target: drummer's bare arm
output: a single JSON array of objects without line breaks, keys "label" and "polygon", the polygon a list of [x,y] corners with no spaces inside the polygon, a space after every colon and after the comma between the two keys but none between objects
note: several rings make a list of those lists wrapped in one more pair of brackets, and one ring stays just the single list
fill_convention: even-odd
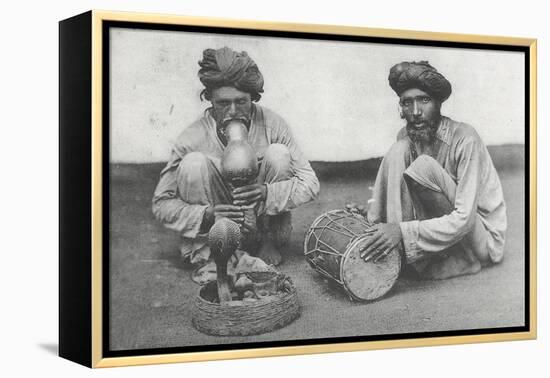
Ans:
[{"label": "drummer's bare arm", "polygon": [[360,255],[365,261],[369,261],[373,260],[375,262],[384,257],[396,247],[401,251],[403,250],[402,245],[403,238],[400,227],[398,223],[378,223],[369,228],[366,232],[370,237],[364,246],[360,250]]}]

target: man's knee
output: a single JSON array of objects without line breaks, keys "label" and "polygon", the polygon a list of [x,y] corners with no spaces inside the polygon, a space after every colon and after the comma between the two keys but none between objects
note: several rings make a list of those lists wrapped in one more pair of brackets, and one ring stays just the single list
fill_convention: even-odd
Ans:
[{"label": "man's knee", "polygon": [[408,171],[414,171],[419,173],[423,173],[430,169],[437,168],[439,167],[439,163],[432,157],[428,155],[420,155],[411,163],[407,170]]},{"label": "man's knee", "polygon": [[291,157],[289,149],[285,145],[276,143],[270,145],[266,150],[264,155],[265,163],[270,167],[279,171],[284,171],[290,169],[290,165]]},{"label": "man's knee", "polygon": [[435,159],[427,155],[420,155],[410,165],[405,171],[403,176],[413,200],[418,216],[422,219],[438,217],[448,214],[454,210],[454,200],[456,189],[456,185],[448,174]]},{"label": "man's knee", "polygon": [[230,189],[226,186],[220,173],[216,160],[203,153],[197,152],[192,152],[185,155],[182,159],[177,169],[177,187],[179,195],[184,201],[193,204],[208,204],[231,203]]},{"label": "man's knee", "polygon": [[439,164],[433,157],[426,155],[420,155],[410,164],[404,172],[403,176],[409,187],[409,189],[426,187],[436,191],[440,191],[437,187],[437,182],[435,172],[442,170]]},{"label": "man's knee", "polygon": [[187,180],[193,180],[202,179],[207,172],[208,158],[203,153],[199,152],[191,152],[184,156],[180,163],[178,167],[178,176],[180,177],[185,176]]},{"label": "man's knee", "polygon": [[456,190],[456,183],[449,174],[440,164],[437,160],[427,155],[421,155],[415,159],[404,172],[405,181],[410,184],[411,180],[428,189],[445,194],[450,201],[454,203],[454,199]]}]

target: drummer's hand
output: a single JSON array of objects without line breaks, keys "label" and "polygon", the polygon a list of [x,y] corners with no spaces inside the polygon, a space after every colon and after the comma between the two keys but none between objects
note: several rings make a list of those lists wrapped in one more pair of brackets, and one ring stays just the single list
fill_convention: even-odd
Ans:
[{"label": "drummer's hand", "polygon": [[367,211],[366,207],[362,205],[358,205],[355,203],[350,203],[345,205],[346,209],[347,210],[353,213],[357,213],[361,215],[366,218],[367,216]]},{"label": "drummer's hand", "polygon": [[241,206],[246,206],[251,205],[257,202],[265,201],[267,197],[267,186],[264,184],[251,184],[234,189],[232,193],[234,205]]},{"label": "drummer's hand", "polygon": [[397,246],[402,242],[403,238],[399,224],[395,223],[378,223],[366,230],[366,234],[370,235],[365,245],[360,250],[360,257],[364,259],[367,262],[372,260],[376,263],[387,255]]}]

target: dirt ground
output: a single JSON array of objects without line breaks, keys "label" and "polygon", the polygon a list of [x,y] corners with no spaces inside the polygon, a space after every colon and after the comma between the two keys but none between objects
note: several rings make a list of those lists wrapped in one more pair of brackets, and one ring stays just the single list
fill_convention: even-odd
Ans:
[{"label": "dirt ground", "polygon": [[286,327],[263,335],[244,337],[215,337],[200,333],[191,324],[192,305],[199,288],[190,278],[192,268],[181,263],[177,246],[178,239],[174,232],[164,229],[151,215],[151,198],[162,164],[135,165],[111,165],[110,269],[110,350],[127,350],[185,346],[353,336],[523,326],[525,321],[525,229],[524,225],[525,187],[523,146],[506,146],[491,150],[499,172],[508,209],[508,228],[505,258],[501,264],[484,269],[477,275],[460,277],[443,281],[423,281],[400,279],[388,295],[373,303],[353,303],[336,287],[330,285],[305,262],[302,253],[305,232],[314,219],[325,211],[342,207],[347,202],[366,201],[369,195],[368,187],[373,184],[378,160],[348,165],[344,170],[340,164],[313,164],[320,178],[322,191],[319,199],[294,211],[291,242],[280,270],[291,277],[297,288],[302,308],[302,316]]}]

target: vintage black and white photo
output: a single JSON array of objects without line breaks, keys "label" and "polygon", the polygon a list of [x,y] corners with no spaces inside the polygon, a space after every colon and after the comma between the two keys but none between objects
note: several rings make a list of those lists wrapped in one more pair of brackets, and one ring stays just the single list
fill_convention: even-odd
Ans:
[{"label": "vintage black and white photo", "polygon": [[165,348],[262,345],[275,342],[291,343],[418,335],[439,335],[520,328],[526,326],[526,238],[526,199],[526,53],[504,49],[356,40],[170,30],[116,26],[108,30],[109,191],[108,312],[108,346],[112,352]]}]

